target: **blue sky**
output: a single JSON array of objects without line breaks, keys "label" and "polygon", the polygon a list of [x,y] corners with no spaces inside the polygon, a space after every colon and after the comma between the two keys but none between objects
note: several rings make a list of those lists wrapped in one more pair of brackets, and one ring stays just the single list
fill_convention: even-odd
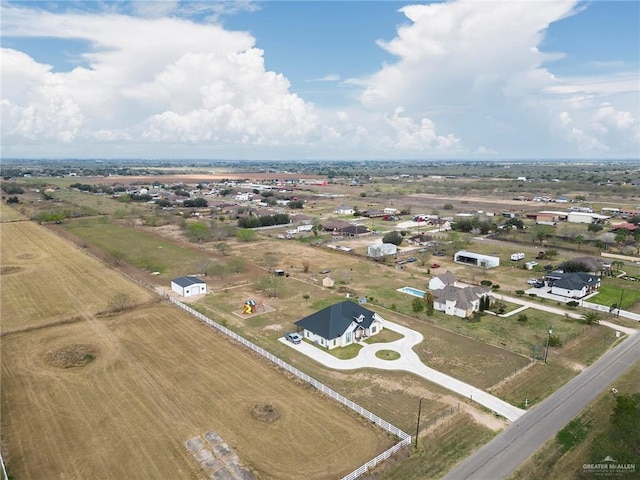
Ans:
[{"label": "blue sky", "polygon": [[640,158],[640,3],[635,1],[555,2],[493,1],[422,3],[394,1],[357,1],[183,2],[170,0],[129,2],[6,2],[2,4],[2,157],[298,159],[605,158]]}]

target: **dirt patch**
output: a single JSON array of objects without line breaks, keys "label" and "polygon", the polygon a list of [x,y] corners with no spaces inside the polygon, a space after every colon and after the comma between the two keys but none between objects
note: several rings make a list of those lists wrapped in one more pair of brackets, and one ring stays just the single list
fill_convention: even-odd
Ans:
[{"label": "dirt patch", "polygon": [[260,421],[267,423],[273,423],[280,419],[280,414],[278,410],[274,405],[270,404],[255,404],[250,409],[252,417]]},{"label": "dirt patch", "polygon": [[34,259],[38,257],[38,255],[34,253],[25,253],[17,255],[17,258],[25,260],[29,260]]},{"label": "dirt patch", "polygon": [[87,344],[72,344],[67,346],[66,346],[49,351],[45,354],[44,358],[47,363],[55,367],[67,369],[67,368],[82,367],[94,361],[97,357],[97,350],[93,345]]},{"label": "dirt patch", "polygon": [[0,267],[0,275],[6,275],[16,273],[23,270],[23,267],[15,266],[4,266]]}]

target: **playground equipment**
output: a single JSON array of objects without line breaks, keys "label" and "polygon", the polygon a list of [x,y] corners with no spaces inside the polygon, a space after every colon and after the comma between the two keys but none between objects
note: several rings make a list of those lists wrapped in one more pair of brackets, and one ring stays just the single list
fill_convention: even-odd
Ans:
[{"label": "playground equipment", "polygon": [[254,299],[250,299],[245,302],[245,303],[242,310],[242,313],[248,315],[256,313],[258,309],[258,307],[262,307],[264,310],[264,307],[261,302],[257,303]]}]

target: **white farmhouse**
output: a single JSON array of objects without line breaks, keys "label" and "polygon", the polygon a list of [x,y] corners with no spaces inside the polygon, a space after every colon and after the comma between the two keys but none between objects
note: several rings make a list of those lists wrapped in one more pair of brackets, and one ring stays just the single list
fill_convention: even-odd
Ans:
[{"label": "white farmhouse", "polygon": [[173,279],[171,283],[172,292],[173,291],[184,297],[208,293],[207,292],[207,284],[202,279],[192,276],[184,276]]},{"label": "white farmhouse", "polygon": [[334,211],[334,213],[341,215],[351,215],[354,213],[354,209],[350,206],[346,205],[342,205],[337,207]]}]

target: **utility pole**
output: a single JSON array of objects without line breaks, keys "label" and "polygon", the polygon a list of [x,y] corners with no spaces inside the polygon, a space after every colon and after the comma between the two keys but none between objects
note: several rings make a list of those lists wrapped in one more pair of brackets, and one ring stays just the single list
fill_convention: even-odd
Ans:
[{"label": "utility pole", "polygon": [[415,447],[413,448],[417,449],[418,445],[418,439],[420,423],[421,411],[422,398],[420,398],[419,403],[419,407],[417,421],[416,436],[415,443]]},{"label": "utility pole", "polygon": [[624,288],[621,289],[621,293],[620,300],[618,306],[617,318],[619,318],[620,314],[620,311],[622,307],[622,301],[624,292]]},{"label": "utility pole", "polygon": [[544,362],[546,365],[547,361],[547,357],[549,348],[551,333],[552,335],[552,327],[550,326],[548,330],[548,337],[545,350],[544,357]]}]

